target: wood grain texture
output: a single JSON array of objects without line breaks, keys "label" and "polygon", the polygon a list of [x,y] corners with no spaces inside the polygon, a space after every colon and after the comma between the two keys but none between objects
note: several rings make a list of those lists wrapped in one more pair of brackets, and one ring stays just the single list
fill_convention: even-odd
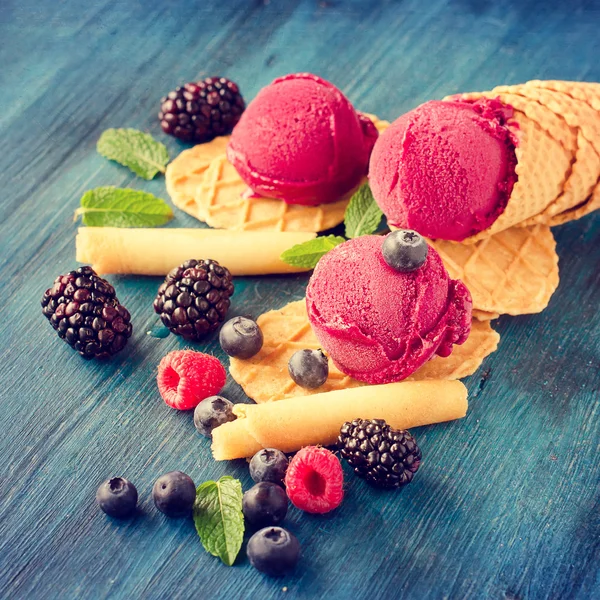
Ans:
[{"label": "wood grain texture", "polygon": [[[532,0],[507,3],[459,0],[385,2],[202,0],[151,2],[3,0],[0,9],[0,130],[3,148],[0,158],[0,283],[0,416],[0,598],[8,598],[501,598],[596,598],[600,596],[600,311],[600,214],[556,229],[562,281],[547,310],[539,316],[499,319],[500,348],[467,383],[472,407],[465,421],[416,430],[426,460],[413,485],[397,494],[374,491],[347,471],[347,500],[331,517],[313,517],[291,509],[287,524],[302,542],[304,558],[293,576],[271,581],[253,570],[244,555],[229,569],[203,551],[190,521],[167,520],[153,508],[149,495],[154,479],[163,472],[181,468],[199,483],[228,473],[251,485],[245,462],[214,463],[206,441],[196,434],[189,415],[169,410],[160,400],[155,383],[155,366],[166,352],[185,345],[173,336],[161,340],[145,334],[157,322],[150,307],[159,279],[112,277],[120,298],[132,313],[135,333],[127,351],[108,364],[85,363],[60,341],[40,313],[39,298],[57,274],[75,267],[73,213],[84,190],[101,185],[131,186],[166,198],[163,178],[147,183],[95,153],[96,140],[107,127],[136,127],[159,135],[174,156],[184,146],[160,135],[155,115],[161,95],[182,82],[207,74],[223,74],[237,81],[248,99],[278,74],[311,70],[337,83],[358,107],[390,120],[427,99],[538,78],[600,81],[597,1]],[[231,313],[257,314],[303,296],[306,276],[238,279]],[[97,484],[114,473],[129,477],[139,488],[142,512],[133,521],[119,524],[99,515],[93,500]],[[244,393],[230,380],[224,394],[241,402]],[[195,221],[178,211],[172,226],[196,226]],[[199,347],[223,357],[215,339]]]}]

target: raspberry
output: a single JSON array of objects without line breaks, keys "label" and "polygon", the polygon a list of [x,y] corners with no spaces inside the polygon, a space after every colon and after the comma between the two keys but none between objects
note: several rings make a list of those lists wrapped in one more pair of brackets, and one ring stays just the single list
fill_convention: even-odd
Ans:
[{"label": "raspberry", "polygon": [[293,504],[298,508],[309,513],[326,513],[338,507],[343,500],[343,472],[339,459],[330,451],[321,447],[309,446],[300,450],[292,459],[287,470],[285,483],[288,496]]},{"label": "raspberry", "polygon": [[189,350],[171,352],[161,359],[158,369],[157,382],[161,396],[167,405],[178,410],[186,410],[195,408],[201,401],[218,393],[224,385],[226,380],[226,373],[224,368],[217,358],[203,353]]}]

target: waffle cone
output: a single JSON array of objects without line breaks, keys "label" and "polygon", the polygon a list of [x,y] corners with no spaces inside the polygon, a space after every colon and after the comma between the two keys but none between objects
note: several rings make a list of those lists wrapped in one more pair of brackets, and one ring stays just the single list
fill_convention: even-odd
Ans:
[{"label": "waffle cone", "polygon": [[499,318],[500,313],[489,312],[476,309],[472,309],[472,315],[473,319],[479,321],[490,321]]},{"label": "waffle cone", "polygon": [[555,241],[548,226],[538,225],[526,228],[516,227],[506,230],[473,244],[467,244],[438,240],[431,243],[439,253],[451,277],[461,279],[470,290],[475,308],[486,313],[493,313],[517,315],[541,312],[547,305],[559,282],[558,265],[558,257],[555,251]]},{"label": "waffle cone", "polygon": [[550,205],[539,214],[523,222],[525,226],[536,223],[558,224],[584,216],[598,207],[592,197],[599,181],[600,175],[600,84],[548,81],[531,81],[524,84],[512,86],[501,86],[492,90],[492,93],[511,93],[551,110],[571,127],[577,130],[577,148],[569,177],[565,183],[563,193]]},{"label": "waffle cone", "polygon": [[[514,107],[517,112],[515,121],[521,125],[523,121],[519,113],[537,124],[558,145],[562,147],[564,154],[563,160],[557,161],[557,149],[552,150],[548,162],[553,163],[558,170],[554,174],[564,174],[564,182],[560,191],[546,203],[551,194],[536,193],[535,186],[545,186],[549,192],[548,182],[556,191],[555,180],[549,181],[541,170],[533,171],[522,164],[516,168],[520,181],[516,183],[505,211],[489,229],[465,240],[466,244],[475,242],[505,228],[508,224],[526,227],[538,224],[557,225],[583,216],[598,208],[598,198],[595,192],[600,180],[600,84],[594,83],[534,80],[521,85],[499,86],[490,91],[465,94],[458,96],[465,99],[476,99],[480,97],[498,98]],[[517,154],[518,162],[522,162],[528,153],[523,142],[529,137],[523,132]],[[527,185],[522,185],[522,176],[527,178]],[[538,142],[543,142],[543,137],[537,137]],[[569,155],[569,165],[564,159]]]},{"label": "waffle cone", "polygon": [[600,152],[600,114],[590,105],[585,101],[573,97],[566,93],[542,87],[532,81],[524,84],[509,86],[499,86],[491,91],[498,93],[513,93],[535,101],[551,110],[556,114],[560,116],[572,127],[579,128],[588,141],[594,146],[596,150]]},{"label": "waffle cone", "polygon": [[[343,221],[346,207],[353,191],[335,202],[316,206],[289,205],[278,199],[250,196],[248,188],[226,156],[226,147],[230,136],[224,136],[182,152],[167,168],[166,178],[168,191],[175,205],[189,214],[215,228],[235,230],[296,231],[318,232],[334,227]],[[390,123],[368,114],[379,130],[383,131]]]},{"label": "waffle cone", "polygon": [[468,100],[476,100],[483,97],[488,98],[497,98],[506,104],[510,104],[513,108],[522,113],[529,119],[535,122],[568,151],[575,153],[577,146],[577,128],[570,127],[564,119],[545,106],[515,93],[501,92],[496,90],[481,92],[476,92],[461,94],[460,98]]},{"label": "waffle cone", "polygon": [[587,201],[598,185],[598,176],[600,172],[600,156],[579,130],[577,140],[577,148],[574,161],[571,168],[571,172],[565,183],[562,194],[541,213],[523,222],[520,226],[529,226],[535,224],[547,224],[552,225],[579,218],[597,208]]},{"label": "waffle cone", "polygon": [[516,149],[517,162],[516,171],[518,177],[505,210],[489,228],[463,241],[467,244],[472,244],[512,227],[542,212],[560,195],[570,170],[572,153],[556,140],[535,121],[527,117],[525,113],[515,110],[513,120],[517,125],[516,133],[519,139]]},{"label": "waffle cone", "polygon": [[578,82],[555,80],[531,80],[524,85],[532,87],[560,92],[568,95],[574,99],[585,102],[591,106],[595,110],[600,111],[600,83],[592,82]]},{"label": "waffle cone", "polygon": [[[262,403],[297,396],[302,396],[360,386],[365,384],[353,379],[339,371],[330,360],[329,365],[329,377],[325,384],[316,390],[307,390],[296,385],[289,375],[287,365],[292,354],[298,350],[309,348],[316,349],[320,347],[308,321],[305,299],[290,303],[279,310],[270,311],[260,316],[257,321],[263,333],[264,339],[263,347],[258,354],[249,360],[231,359],[230,372],[235,381],[241,385],[247,395],[258,403]],[[459,379],[474,373],[481,364],[484,358],[496,350],[500,337],[491,327],[489,322],[474,321],[469,338],[463,345],[454,347],[452,354],[446,358],[434,357],[411,376],[408,380],[420,380]]]},{"label": "waffle cone", "polygon": [[578,219],[596,210],[600,209],[600,184],[598,184],[589,198],[581,204],[552,217],[549,221],[549,225],[556,226]]},{"label": "waffle cone", "polygon": [[589,82],[585,81],[561,81],[553,80],[541,81],[537,78],[524,84],[528,87],[553,91],[569,96],[574,100],[586,103],[594,110],[600,110],[600,83]]}]

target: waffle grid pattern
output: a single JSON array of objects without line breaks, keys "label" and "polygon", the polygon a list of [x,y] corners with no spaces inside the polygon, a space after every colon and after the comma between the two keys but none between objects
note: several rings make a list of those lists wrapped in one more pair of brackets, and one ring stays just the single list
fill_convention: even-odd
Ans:
[{"label": "waffle grid pattern", "polygon": [[[258,323],[263,331],[264,339],[264,346],[257,355],[249,360],[231,359],[230,372],[232,376],[242,387],[247,395],[259,403],[359,386],[363,384],[342,373],[330,362],[330,369],[328,381],[317,390],[308,390],[298,387],[289,376],[287,369],[288,360],[295,351],[306,348],[316,349],[320,347],[309,323],[304,299],[290,303],[279,310],[270,311],[258,317]],[[422,366],[409,380],[435,379],[459,379],[475,372],[485,357],[496,349],[499,341],[499,335],[491,328],[489,321],[483,322],[474,321],[469,339],[461,346],[455,346],[452,354],[447,358],[435,357]]]},{"label": "waffle grid pattern", "polygon": [[547,305],[558,284],[558,257],[555,250],[555,242],[549,227],[544,225],[538,225],[527,228],[513,227],[472,245],[461,244],[439,240],[432,243],[440,255],[451,277],[461,279],[471,291],[474,305],[477,309],[493,313],[517,315],[541,312]]},{"label": "waffle grid pattern", "polygon": [[[282,200],[250,196],[246,185],[226,158],[225,150],[230,136],[224,136],[182,152],[167,168],[167,189],[175,205],[189,214],[205,222],[212,227],[235,230],[282,231],[321,231],[334,227],[343,221],[346,207],[352,193],[333,203],[312,207],[285,204]],[[368,114],[380,132],[385,130],[390,123]]]}]

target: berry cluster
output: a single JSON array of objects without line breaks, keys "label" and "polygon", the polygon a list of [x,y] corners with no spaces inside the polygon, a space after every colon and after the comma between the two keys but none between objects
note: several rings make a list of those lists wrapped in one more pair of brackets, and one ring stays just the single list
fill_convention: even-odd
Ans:
[{"label": "berry cluster", "polygon": [[230,305],[230,298],[235,290],[230,272],[214,260],[189,260],[171,271],[159,288],[154,304],[154,310],[160,317],[163,323],[173,333],[191,341],[199,341],[217,329],[224,319]]},{"label": "berry cluster", "polygon": [[343,425],[340,432],[339,441],[342,456],[346,459],[353,468],[355,473],[374,486],[389,489],[398,488],[410,482],[417,471],[421,461],[421,452],[410,432],[392,429],[384,420],[366,420],[358,419]]},{"label": "berry cluster", "polygon": [[161,105],[158,117],[164,132],[185,141],[200,143],[209,141],[216,137],[230,133],[239,120],[245,108],[245,104],[238,87],[235,83],[223,77],[210,77],[198,82],[187,83],[182,87],[178,87],[161,100]]},{"label": "berry cluster", "polygon": [[60,337],[76,350],[85,359],[110,357],[123,349],[132,333],[132,326],[130,322],[130,315],[126,308],[119,303],[114,288],[105,280],[99,277],[91,267],[85,266],[56,278],[52,287],[45,291],[41,302],[43,314],[49,321]]},{"label": "berry cluster", "polygon": [[299,557],[300,546],[296,538],[278,525],[287,515],[288,499],[299,509],[313,513],[324,513],[333,510],[341,503],[343,496],[343,475],[340,462],[330,450],[318,447],[305,447],[289,461],[283,452],[270,448],[264,449],[255,454],[250,463],[250,475],[257,484],[246,492],[243,499],[243,512],[249,524],[263,528],[252,536],[248,544],[247,551],[251,564],[260,571],[272,576],[280,575],[294,567]]}]

